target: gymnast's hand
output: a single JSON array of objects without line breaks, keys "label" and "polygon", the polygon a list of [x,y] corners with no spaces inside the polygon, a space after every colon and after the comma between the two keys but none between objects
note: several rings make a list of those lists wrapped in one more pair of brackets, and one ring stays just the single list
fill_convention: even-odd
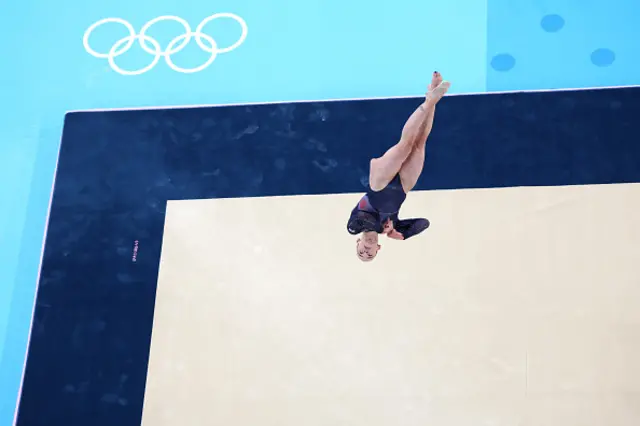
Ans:
[{"label": "gymnast's hand", "polygon": [[394,230],[393,222],[389,219],[387,219],[387,220],[383,225],[383,229],[382,233],[387,235]]},{"label": "gymnast's hand", "polygon": [[403,234],[402,234],[395,229],[394,228],[393,221],[389,219],[384,223],[383,234],[385,234],[390,238],[398,240],[403,240],[404,238]]},{"label": "gymnast's hand", "polygon": [[404,235],[394,229],[393,229],[388,233],[387,234],[388,238],[399,240],[404,240]]}]

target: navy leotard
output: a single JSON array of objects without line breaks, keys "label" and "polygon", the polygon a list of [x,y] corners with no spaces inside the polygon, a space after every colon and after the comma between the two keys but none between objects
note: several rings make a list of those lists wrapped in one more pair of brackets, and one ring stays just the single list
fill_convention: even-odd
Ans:
[{"label": "navy leotard", "polygon": [[348,232],[354,235],[367,231],[375,231],[382,234],[383,228],[383,224],[389,219],[393,222],[394,228],[403,235],[404,239],[407,239],[422,232],[429,227],[429,221],[426,219],[411,219],[399,220],[398,215],[399,211],[407,196],[404,190],[399,174],[397,174],[389,183],[386,187],[379,191],[373,191],[369,185],[367,192],[361,199],[358,204],[352,211],[347,226]]},{"label": "navy leotard", "polygon": [[368,200],[369,204],[382,216],[380,220],[384,223],[391,215],[397,214],[405,200],[407,195],[404,190],[399,174],[398,174],[380,191],[373,191],[370,186],[369,186],[365,196]]}]

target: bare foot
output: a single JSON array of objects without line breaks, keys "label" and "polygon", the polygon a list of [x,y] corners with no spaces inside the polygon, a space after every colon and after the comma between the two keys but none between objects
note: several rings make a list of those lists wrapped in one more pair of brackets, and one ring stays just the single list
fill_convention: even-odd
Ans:
[{"label": "bare foot", "polygon": [[433,75],[431,83],[429,86],[428,91],[426,95],[427,100],[436,103],[445,95],[448,90],[450,86],[450,82],[446,81],[443,81],[442,76],[439,72],[435,71]]},{"label": "bare foot", "polygon": [[428,88],[428,92],[430,92],[442,83],[443,79],[441,73],[437,72],[436,70],[433,74],[431,82]]}]

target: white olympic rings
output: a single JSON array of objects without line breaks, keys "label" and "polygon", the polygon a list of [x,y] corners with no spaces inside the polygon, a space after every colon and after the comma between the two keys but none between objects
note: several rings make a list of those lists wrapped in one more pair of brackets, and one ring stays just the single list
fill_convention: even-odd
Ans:
[{"label": "white olympic rings", "polygon": [[[231,13],[218,13],[205,18],[193,32],[187,21],[179,17],[167,15],[152,19],[143,26],[139,34],[136,34],[134,27],[126,20],[119,18],[105,18],[94,23],[84,32],[83,44],[86,51],[93,56],[102,59],[107,59],[110,66],[113,70],[123,75],[140,75],[150,70],[164,57],[165,61],[170,68],[177,72],[184,73],[195,73],[204,70],[215,60],[218,54],[232,51],[243,43],[247,37],[248,29],[246,22],[240,17]],[[210,36],[202,32],[205,25],[218,18],[231,18],[240,24],[242,31],[240,38],[229,47],[219,48],[215,40]],[[94,50],[89,43],[89,38],[95,29],[106,23],[115,23],[122,24],[128,30],[129,35],[115,42],[107,53],[101,53]],[[210,55],[205,63],[195,68],[182,68],[174,63],[171,56],[183,50],[194,37],[199,47]],[[143,51],[155,56],[150,64],[140,69],[131,71],[123,69],[115,63],[115,59],[130,50],[137,39]],[[164,51],[158,41],[146,34],[151,26],[162,21],[176,21],[184,27],[184,33],[171,40]]]}]

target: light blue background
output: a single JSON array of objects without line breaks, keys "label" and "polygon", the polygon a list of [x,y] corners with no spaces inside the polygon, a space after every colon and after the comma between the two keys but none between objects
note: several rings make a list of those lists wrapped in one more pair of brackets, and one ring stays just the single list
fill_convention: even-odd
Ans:
[{"label": "light blue background", "polygon": [[[422,94],[432,71],[438,69],[453,83],[453,93],[474,93],[490,91],[629,85],[640,84],[639,6],[636,0],[614,0],[608,3],[573,0],[412,0],[390,3],[380,0],[271,0],[236,0],[202,1],[152,0],[97,2],[25,0],[0,5],[0,28],[13,40],[4,43],[0,63],[0,182],[0,410],[0,426],[11,425],[21,378],[38,273],[44,231],[65,111],[79,109],[299,100],[416,95]],[[232,12],[244,18],[250,28],[247,40],[236,50],[220,56],[208,69],[196,74],[176,74],[161,60],[153,70],[141,76],[123,76],[112,71],[105,60],[88,55],[81,42],[85,30],[97,20],[108,17],[124,17],[139,31],[144,23],[160,15],[178,15],[194,27],[204,18],[217,12]],[[109,24],[91,37],[92,47],[105,51],[127,32],[116,24]],[[222,46],[231,44],[240,31],[229,22],[216,21],[205,28]],[[163,46],[180,33],[180,25],[160,22],[150,32]],[[173,59],[182,65],[192,65],[207,59],[193,44]],[[151,56],[136,48],[117,60],[122,66],[142,64]],[[609,49],[616,59],[606,66],[590,58],[595,49]],[[547,14],[560,14],[543,22],[565,22],[558,32],[547,32],[541,23]]]}]

